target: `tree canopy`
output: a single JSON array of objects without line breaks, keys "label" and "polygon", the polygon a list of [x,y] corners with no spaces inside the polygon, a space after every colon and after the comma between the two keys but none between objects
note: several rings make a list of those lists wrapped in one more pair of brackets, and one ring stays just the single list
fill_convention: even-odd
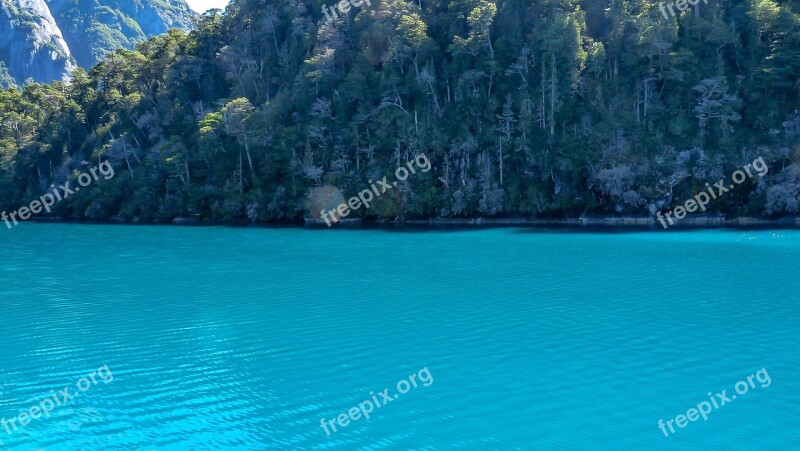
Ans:
[{"label": "tree canopy", "polygon": [[113,52],[87,72],[77,69],[70,83],[37,84],[0,91],[0,209],[14,209],[106,158],[119,170],[115,178],[58,206],[54,213],[65,218],[167,221],[180,216],[216,221],[276,221],[301,219],[311,189],[332,185],[348,198],[423,152],[433,164],[431,172],[414,174],[372,208],[358,211],[365,218],[511,216],[563,217],[591,213],[653,214],[677,203],[760,156],[770,164],[770,176],[742,187],[709,207],[727,214],[797,215],[800,204],[800,2],[768,0],[710,0],[666,19],[654,0],[422,0],[414,2],[374,0],[326,22],[321,1],[235,0],[225,11],[211,11],[199,17],[191,33],[172,30],[130,49]]}]

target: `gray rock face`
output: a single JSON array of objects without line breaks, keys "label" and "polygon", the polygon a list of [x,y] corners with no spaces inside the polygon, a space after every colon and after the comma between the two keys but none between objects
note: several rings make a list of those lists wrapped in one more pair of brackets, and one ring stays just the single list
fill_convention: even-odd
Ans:
[{"label": "gray rock face", "polygon": [[3,7],[0,11],[0,62],[4,63],[9,75],[19,84],[24,84],[28,79],[45,83],[57,80],[66,80],[73,69],[78,65],[88,69],[107,53],[120,48],[132,49],[136,44],[156,35],[164,33],[171,27],[189,29],[195,14],[183,0],[0,0]]},{"label": "gray rock face", "polygon": [[30,78],[37,82],[48,82],[67,79],[68,75],[76,66],[68,46],[57,24],[44,0],[3,0],[3,11],[0,11],[0,61],[4,61],[9,73],[18,83],[23,83]]},{"label": "gray rock face", "polygon": [[46,0],[70,47],[75,58],[80,66],[87,68],[92,66],[107,53],[120,48],[132,49],[136,44],[154,36],[165,33],[169,28],[189,29],[195,14],[184,0]]}]

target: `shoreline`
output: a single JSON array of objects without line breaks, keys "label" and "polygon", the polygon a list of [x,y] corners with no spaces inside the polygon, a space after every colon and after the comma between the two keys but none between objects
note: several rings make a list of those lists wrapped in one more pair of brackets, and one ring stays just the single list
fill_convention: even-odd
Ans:
[{"label": "shoreline", "polygon": [[193,218],[179,217],[169,221],[154,221],[150,222],[117,219],[107,220],[77,220],[58,218],[45,218],[33,219],[25,222],[70,224],[121,225],[202,226],[255,227],[272,228],[344,229],[407,228],[433,229],[442,228],[472,229],[487,228],[505,228],[514,227],[535,229],[539,228],[590,229],[616,229],[664,231],[678,230],[717,229],[800,229],[800,216],[775,219],[752,217],[725,218],[721,216],[686,217],[665,229],[654,217],[632,216],[619,216],[586,215],[579,217],[556,219],[526,218],[445,218],[415,219],[403,221],[348,219],[346,223],[337,223],[330,227],[322,220],[309,219],[294,221],[266,222],[215,222]]}]

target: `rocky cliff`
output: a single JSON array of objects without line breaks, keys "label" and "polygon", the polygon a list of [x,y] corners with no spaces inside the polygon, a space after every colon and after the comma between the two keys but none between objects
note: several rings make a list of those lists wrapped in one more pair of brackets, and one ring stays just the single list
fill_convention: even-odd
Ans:
[{"label": "rocky cliff", "polygon": [[68,46],[56,22],[44,0],[2,0],[3,10],[0,15],[0,61],[4,62],[8,73],[17,83],[22,83],[29,79],[39,82],[47,82],[66,78],[75,65]]},{"label": "rocky cliff", "polygon": [[46,0],[69,45],[73,55],[79,65],[87,68],[92,66],[107,53],[121,47],[131,49],[138,43],[157,35],[164,33],[170,28],[188,29],[195,14],[184,0]]},{"label": "rocky cliff", "polygon": [[19,85],[29,80],[44,82],[66,79],[76,64],[88,69],[107,53],[121,47],[131,49],[138,43],[173,28],[188,29],[195,15],[184,0],[1,0],[3,8],[0,12],[0,86],[9,86],[9,77]]}]

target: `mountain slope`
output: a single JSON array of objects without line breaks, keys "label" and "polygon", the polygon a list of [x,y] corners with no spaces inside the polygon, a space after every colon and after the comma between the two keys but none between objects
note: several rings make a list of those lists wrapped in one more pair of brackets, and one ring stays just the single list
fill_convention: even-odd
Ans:
[{"label": "mountain slope", "polygon": [[[5,63],[8,73],[18,85],[29,79],[38,82],[48,82],[65,79],[76,65],[88,68],[94,65],[105,54],[119,48],[131,49],[137,44],[151,37],[164,33],[170,28],[190,29],[195,14],[183,0],[1,0],[6,14],[0,13],[0,62]],[[0,82],[4,86],[9,84],[3,81],[5,71],[0,68]]]},{"label": "mountain slope", "polygon": [[20,83],[30,78],[35,81],[46,82],[63,79],[75,66],[68,47],[56,22],[44,0],[2,0],[5,13],[0,21],[0,61],[4,62],[10,76]]},{"label": "mountain slope", "polygon": [[[319,214],[318,199],[346,198],[375,190],[374,200],[349,216],[370,220],[513,217],[561,219],[616,214],[654,217],[678,209],[712,217],[800,215],[800,3],[769,0],[718,0],[666,20],[659,10],[659,0],[425,0],[377,0],[328,21],[318,0],[315,7],[271,0],[235,0],[222,14],[205,13],[189,35],[173,29],[129,51],[115,52],[87,73],[76,71],[72,83],[31,86],[24,91],[0,91],[0,210],[13,211],[37,198],[50,184],[77,183],[76,175],[105,158],[118,170],[115,178],[60,203],[53,214],[64,218],[169,221],[179,217],[216,221],[285,221]],[[762,160],[769,170],[728,189],[725,182]],[[423,153],[433,166],[402,179],[403,166]],[[715,186],[714,201],[692,211],[687,202]]]},{"label": "mountain slope", "polygon": [[84,68],[92,67],[105,54],[121,47],[130,49],[149,38],[164,33],[170,28],[189,29],[194,14],[184,0],[47,0],[50,9],[60,27],[76,61]]}]

